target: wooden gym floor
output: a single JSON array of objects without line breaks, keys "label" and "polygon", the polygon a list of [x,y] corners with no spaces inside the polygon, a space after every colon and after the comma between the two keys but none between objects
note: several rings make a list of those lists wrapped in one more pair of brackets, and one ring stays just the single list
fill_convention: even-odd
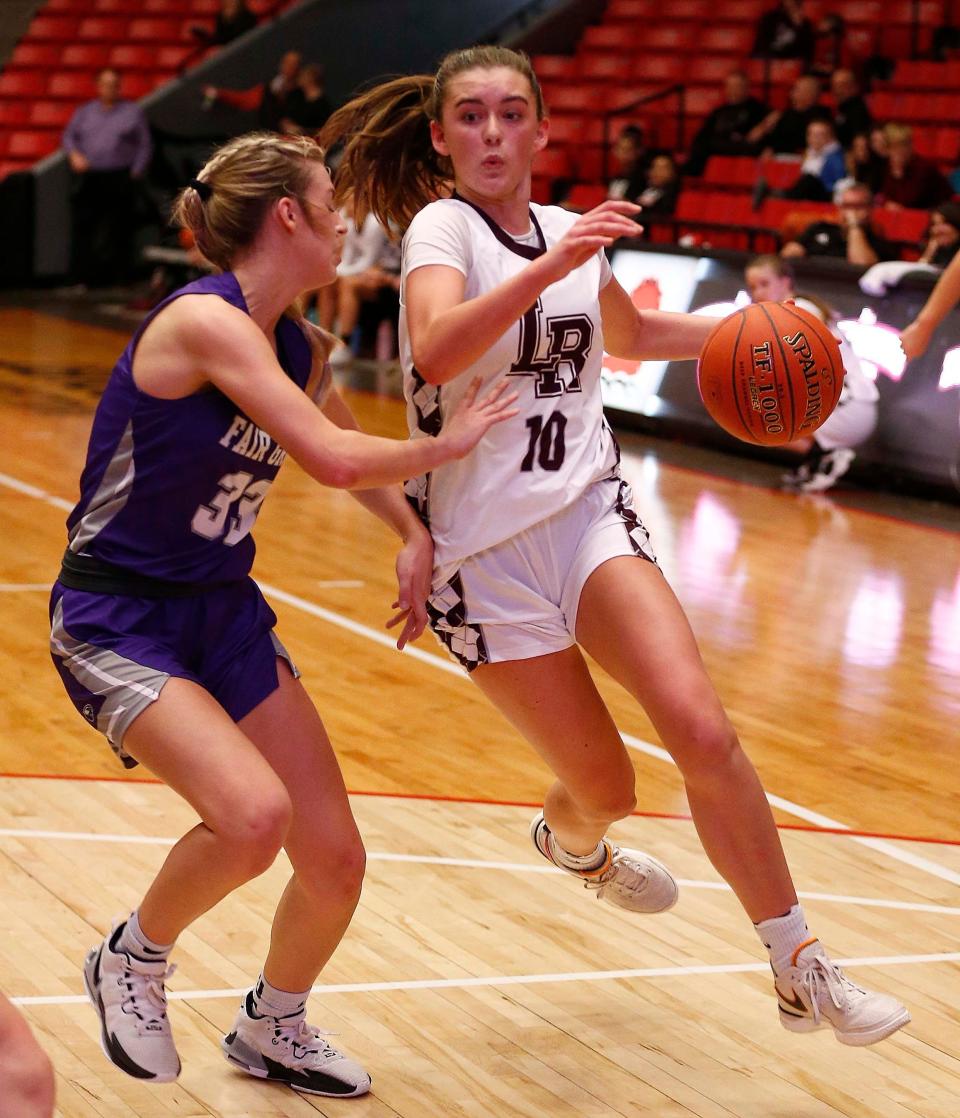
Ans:
[{"label": "wooden gym floor", "polygon": [[[126,334],[35,310],[0,306],[0,416],[6,450],[0,480],[0,591],[5,633],[0,662],[0,987],[20,1004],[58,1069],[58,1105],[63,1118],[272,1118],[281,1116],[563,1118],[655,1115],[659,1118],[955,1118],[960,1111],[960,871],[960,506],[895,505],[879,495],[801,499],[776,491],[770,468],[749,462],[746,481],[711,473],[711,456],[625,437],[625,469],[665,570],[689,613],[713,677],[766,784],[811,924],[854,978],[897,995],[910,1005],[914,1023],[873,1050],[845,1049],[828,1032],[801,1038],[779,1028],[765,955],[741,910],[700,851],[678,778],[641,711],[601,675],[599,683],[636,758],[640,812],[614,829],[616,839],[655,851],[681,878],[681,903],[670,914],[643,919],[605,907],[539,860],[526,838],[529,819],[549,783],[548,772],[427,636],[401,656],[381,629],[392,599],[392,539],[348,495],[319,488],[288,461],[257,525],[257,573],[336,744],[370,859],[361,908],[311,1001],[311,1019],[371,1069],[374,1092],[358,1100],[315,1100],[235,1073],[217,1049],[242,991],[258,972],[286,867],[281,863],[199,921],[178,944],[170,1010],[185,1070],[177,1085],[146,1087],[108,1065],[79,979],[82,954],[136,901],[173,840],[196,821],[182,802],[139,769],[127,774],[68,703],[47,657],[46,594],[64,544],[63,517],[74,502],[93,406]],[[350,401],[370,431],[401,436],[402,408],[391,396],[351,392]]]}]

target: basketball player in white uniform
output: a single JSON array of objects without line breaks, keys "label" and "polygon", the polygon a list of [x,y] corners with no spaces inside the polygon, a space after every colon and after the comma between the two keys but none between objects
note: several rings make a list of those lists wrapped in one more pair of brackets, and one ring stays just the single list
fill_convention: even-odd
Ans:
[{"label": "basketball player in white uniform", "polygon": [[637,310],[603,261],[602,250],[619,237],[635,234],[636,205],[610,200],[583,216],[530,204],[531,164],[549,134],[540,91],[527,57],[502,47],[477,47],[447,55],[436,75],[396,79],[362,94],[336,113],[319,137],[323,146],[347,138],[337,188],[354,192],[357,208],[406,229],[402,281],[401,353],[413,437],[436,435],[471,377],[513,379],[519,413],[486,436],[461,465],[443,466],[408,486],[434,537],[436,562],[428,610],[434,629],[479,686],[543,756],[557,777],[530,829],[537,850],[605,900],[633,911],[660,912],[674,905],[677,885],[665,867],[645,853],[617,849],[604,837],[609,825],[635,807],[634,768],[579,649],[584,648],[642,704],[684,777],[690,807],[706,852],[746,908],[771,956],[782,1024],[803,1033],[828,1023],[845,1044],[873,1044],[906,1023],[910,1014],[891,997],[862,991],[841,973],[807,929],[764,792],[707,676],[686,617],[659,569],[618,475],[616,446],[602,418],[598,365],[603,350],[629,359],[696,357],[714,321],[703,317]]},{"label": "basketball player in white uniform", "polygon": [[838,341],[845,375],[839,402],[834,410],[812,436],[798,440],[789,446],[803,456],[797,468],[783,477],[784,487],[803,492],[822,492],[832,487],[849,469],[856,456],[856,448],[870,437],[876,427],[879,395],[876,384],[865,374],[851,345],[837,329],[834,313],[819,299],[796,294],[793,268],[790,261],[774,255],[763,255],[750,260],[745,269],[745,282],[753,302],[793,300],[796,305],[824,321],[831,329]]}]

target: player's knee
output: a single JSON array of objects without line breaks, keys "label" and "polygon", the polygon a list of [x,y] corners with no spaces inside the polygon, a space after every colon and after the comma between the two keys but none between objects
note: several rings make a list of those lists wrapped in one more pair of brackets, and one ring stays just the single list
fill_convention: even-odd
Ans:
[{"label": "player's knee", "polygon": [[703,714],[691,719],[676,737],[670,751],[686,779],[700,782],[723,778],[724,771],[734,762],[741,752],[738,737],[731,723],[722,712],[718,714]]},{"label": "player's knee", "polygon": [[4,1098],[0,1106],[0,1115],[15,1115],[19,1118],[49,1118],[54,1112],[55,1079],[51,1062],[44,1051],[34,1042],[28,1046],[20,1045],[16,1052],[7,1053],[9,1058],[2,1062],[2,1076],[4,1087]]},{"label": "player's knee", "polygon": [[355,904],[360,895],[366,864],[366,852],[358,835],[354,840],[324,844],[322,857],[308,860],[306,864],[297,864],[297,875],[306,890],[326,905],[346,906]]},{"label": "player's knee", "polygon": [[256,876],[270,867],[282,847],[290,826],[292,815],[292,805],[289,797],[284,789],[278,788],[266,794],[259,795],[230,821],[231,848],[235,857],[248,877]]}]

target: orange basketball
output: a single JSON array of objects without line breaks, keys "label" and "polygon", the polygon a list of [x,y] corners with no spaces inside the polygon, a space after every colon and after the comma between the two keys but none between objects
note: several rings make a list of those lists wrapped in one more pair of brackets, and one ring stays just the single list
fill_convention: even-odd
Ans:
[{"label": "orange basketball", "polygon": [[781,445],[812,434],[832,412],[839,400],[844,373],[838,342],[825,324],[817,317],[791,303],[762,302],[748,305],[720,321],[708,335],[701,352],[697,370],[699,393],[710,416],[725,430],[742,441],[769,446]]}]

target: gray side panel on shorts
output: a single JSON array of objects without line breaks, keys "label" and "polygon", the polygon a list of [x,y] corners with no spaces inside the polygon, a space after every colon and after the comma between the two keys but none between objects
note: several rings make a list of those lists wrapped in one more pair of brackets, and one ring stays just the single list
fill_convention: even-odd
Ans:
[{"label": "gray side panel on shorts", "polygon": [[62,600],[57,603],[53,617],[51,635],[51,650],[63,663],[65,668],[84,689],[97,696],[104,696],[103,701],[97,714],[81,712],[104,735],[121,758],[126,757],[121,747],[124,734],[134,718],[159,697],[162,687],[170,677],[168,673],[136,663],[116,653],[73,638],[64,628]]}]

